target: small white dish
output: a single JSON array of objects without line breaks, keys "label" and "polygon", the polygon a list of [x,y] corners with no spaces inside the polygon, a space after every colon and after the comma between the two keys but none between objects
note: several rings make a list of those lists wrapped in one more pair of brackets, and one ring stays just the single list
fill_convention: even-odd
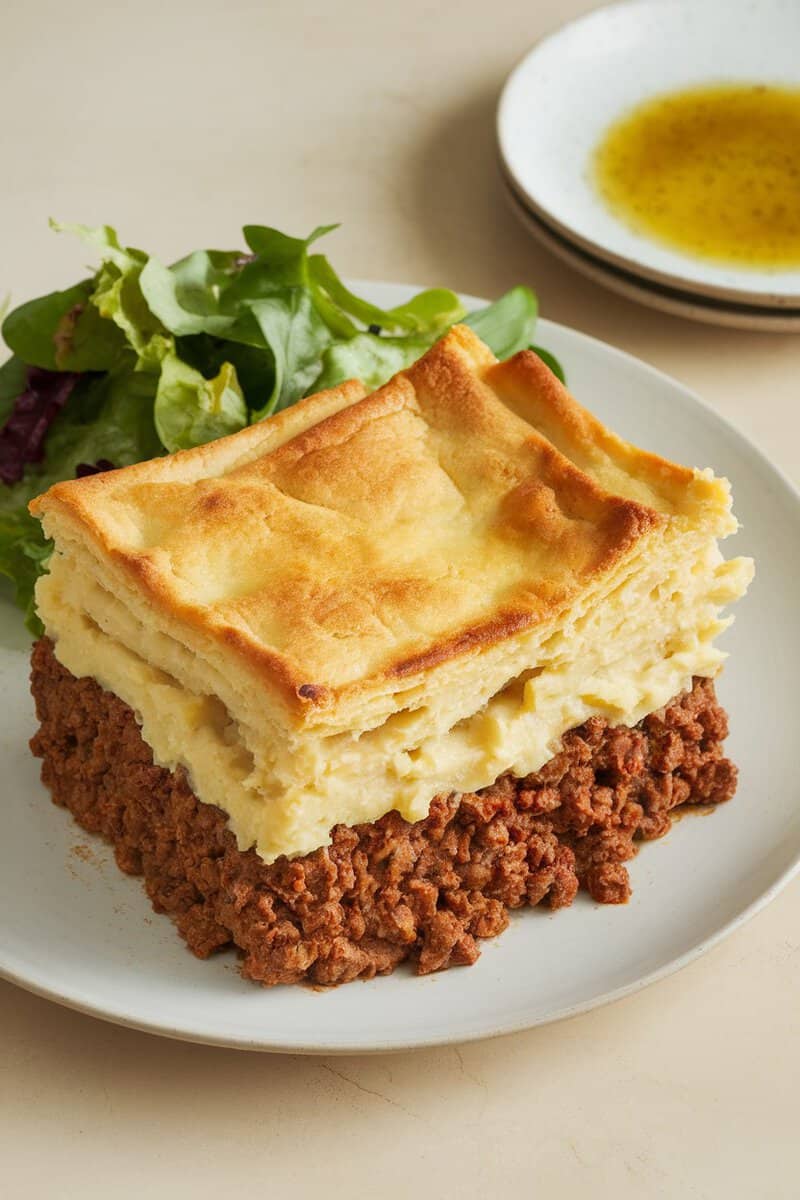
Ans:
[{"label": "small white dish", "polygon": [[577,246],[551,228],[524,204],[511,185],[506,183],[504,191],[512,211],[526,230],[560,260],[593,281],[629,299],[668,314],[714,325],[765,332],[800,332],[800,309],[756,307],[710,298],[651,282],[595,257]]},{"label": "small white dish", "polygon": [[591,157],[610,124],[650,97],[689,87],[718,82],[749,82],[788,86],[800,86],[800,4],[792,0],[633,0],[597,10],[559,29],[534,47],[509,76],[500,101],[496,126],[504,169],[529,208],[553,229],[584,250],[630,272],[682,290],[739,302],[772,307],[800,307],[800,269],[749,269],[696,258],[634,231],[607,208],[591,180]]},{"label": "small white dish", "polygon": [[[501,937],[486,943],[477,965],[419,979],[407,971],[323,993],[297,987],[262,989],[241,979],[232,953],[200,962],[184,948],[170,920],[153,914],[138,880],[120,874],[108,849],[51,804],[26,743],[36,725],[28,689],[28,643],[18,611],[0,602],[0,692],[4,701],[0,733],[4,826],[0,849],[0,974],[42,996],[120,1024],[187,1040],[255,1049],[313,1053],[378,1051],[453,1043],[507,1033],[575,1014],[638,990],[693,960],[766,904],[797,870],[800,859],[800,794],[792,732],[800,723],[795,667],[800,656],[800,577],[792,566],[800,533],[800,496],[752,445],[679,384],[626,354],[565,327],[542,320],[536,338],[561,359],[573,392],[621,434],[681,461],[710,466],[732,478],[743,531],[728,544],[728,553],[751,552],[757,556],[757,578],[725,640],[731,656],[718,688],[732,719],[728,751],[741,768],[738,796],[710,817],[680,820],[666,838],[644,846],[631,867],[633,898],[625,907],[596,906],[584,896],[564,911],[521,910]],[[382,306],[406,301],[412,290],[396,284],[358,284],[357,289]]]}]

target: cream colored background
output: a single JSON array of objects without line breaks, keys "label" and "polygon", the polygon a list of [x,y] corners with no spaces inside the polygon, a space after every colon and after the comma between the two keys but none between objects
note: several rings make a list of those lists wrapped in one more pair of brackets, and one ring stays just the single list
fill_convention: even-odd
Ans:
[{"label": "cream colored background", "polygon": [[[797,337],[718,331],[640,309],[583,281],[530,242],[504,208],[494,163],[492,113],[503,76],[531,43],[566,17],[594,6],[577,0],[517,0],[284,2],[28,2],[2,5],[2,248],[0,286],[17,300],[73,281],[84,255],[72,242],[47,232],[46,217],[118,224],[124,239],[172,257],[198,245],[235,245],[241,223],[261,220],[302,234],[317,223],[342,220],[329,252],[345,275],[439,283],[490,296],[520,280],[536,285],[544,314],[632,351],[699,391],[797,480],[800,476],[800,360]],[[174,1043],[101,1024],[0,984],[0,1195],[33,1198],[277,1196],[460,1197],[526,1196],[780,1200],[800,1195],[796,1081],[800,1075],[800,884],[795,883],[770,908],[703,960],[643,994],[560,1026],[458,1049],[370,1058],[312,1059],[263,1056]]]}]

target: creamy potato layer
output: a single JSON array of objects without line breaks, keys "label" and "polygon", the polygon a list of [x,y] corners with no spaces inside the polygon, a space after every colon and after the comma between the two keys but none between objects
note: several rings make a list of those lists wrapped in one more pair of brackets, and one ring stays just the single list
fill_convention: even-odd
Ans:
[{"label": "creamy potato layer", "polygon": [[674,548],[661,534],[651,556],[642,551],[613,585],[603,603],[571,612],[557,626],[529,639],[522,670],[499,692],[447,729],[431,728],[431,713],[424,708],[398,713],[377,727],[360,733],[291,735],[244,721],[212,690],[190,652],[144,626],[85,569],[57,556],[37,592],[40,610],[60,661],[76,676],[91,675],[133,708],[160,765],[186,768],[198,797],[225,810],[241,848],[255,847],[267,862],[282,853],[303,854],[327,842],[332,825],[372,821],[394,808],[412,822],[426,816],[431,798],[441,791],[472,791],[488,785],[507,770],[521,777],[538,769],[557,751],[561,734],[595,714],[630,726],[690,686],[692,676],[715,676],[725,656],[713,641],[728,623],[719,610],[742,595],[753,573],[749,559],[723,561],[712,539],[704,548],[683,537]]}]

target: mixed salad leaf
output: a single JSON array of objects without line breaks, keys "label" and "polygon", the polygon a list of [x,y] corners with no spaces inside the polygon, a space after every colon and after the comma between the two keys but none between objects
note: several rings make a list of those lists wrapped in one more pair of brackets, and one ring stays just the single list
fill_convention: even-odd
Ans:
[{"label": "mixed salad leaf", "polygon": [[401,306],[384,310],[347,289],[327,258],[311,247],[337,226],[320,226],[305,238],[294,238],[268,226],[248,225],[242,229],[247,250],[197,250],[169,267],[141,250],[123,246],[114,228],[51,223],[56,230],[78,235],[101,259],[96,273],[71,287],[24,303],[6,316],[1,331],[12,356],[0,368],[0,573],[11,580],[32,632],[40,632],[32,595],[36,578],[45,569],[51,547],[27,509],[28,501],[56,481],[134,463],[164,453],[195,446],[234,432],[296,402],[303,396],[357,376],[371,390],[417,359],[455,322],[464,320],[502,359],[529,346],[563,379],[559,363],[547,352],[532,344],[538,304],[532,290],[520,285],[486,308],[467,314],[455,293],[441,287],[423,291]]}]

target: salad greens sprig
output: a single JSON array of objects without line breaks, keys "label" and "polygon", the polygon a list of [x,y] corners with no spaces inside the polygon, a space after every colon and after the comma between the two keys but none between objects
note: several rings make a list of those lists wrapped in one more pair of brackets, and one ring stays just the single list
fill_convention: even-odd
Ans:
[{"label": "salad greens sprig", "polygon": [[[532,344],[538,302],[529,287],[517,286],[489,307],[467,314],[455,292],[440,287],[423,291],[401,306],[385,310],[352,293],[314,244],[337,226],[320,226],[305,238],[294,238],[268,226],[248,225],[242,229],[247,250],[196,250],[169,267],[141,250],[122,245],[114,228],[51,223],[54,229],[77,235],[100,256],[96,273],[71,287],[21,304],[4,319],[1,332],[12,356],[0,368],[0,574],[11,579],[32,631],[40,632],[33,601],[34,581],[45,568],[51,547],[26,509],[30,499],[56,481],[202,444],[238,430],[292,404],[305,395],[356,376],[371,390],[417,359],[455,322],[465,320],[502,359]],[[534,347],[555,373],[562,373],[551,355]]]}]

